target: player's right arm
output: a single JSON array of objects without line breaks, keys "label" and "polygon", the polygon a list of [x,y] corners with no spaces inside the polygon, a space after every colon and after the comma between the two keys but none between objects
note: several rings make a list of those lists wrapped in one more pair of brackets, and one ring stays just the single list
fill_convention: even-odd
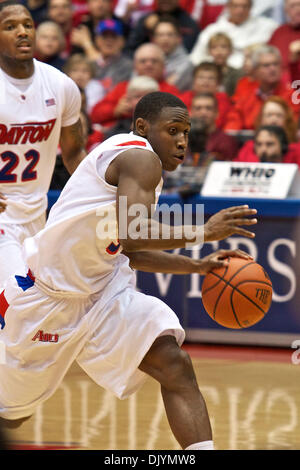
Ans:
[{"label": "player's right arm", "polygon": [[[245,206],[239,206],[223,210],[212,216],[203,227],[187,226],[169,226],[166,231],[166,225],[159,223],[152,218],[155,201],[155,190],[160,181],[162,174],[161,162],[156,154],[147,150],[134,149],[123,152],[114,160],[106,173],[106,177],[109,183],[117,186],[117,213],[119,233],[119,239],[124,251],[129,252],[151,250],[170,250],[184,247],[189,244],[223,239],[235,233],[246,237],[253,238],[255,234],[241,227],[241,225],[254,225],[258,220],[249,218],[257,212]],[[136,237],[138,230],[143,236]]]}]

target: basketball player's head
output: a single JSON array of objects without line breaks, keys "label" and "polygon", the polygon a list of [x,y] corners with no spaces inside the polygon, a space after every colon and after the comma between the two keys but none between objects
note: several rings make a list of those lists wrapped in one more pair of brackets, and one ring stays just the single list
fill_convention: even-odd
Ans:
[{"label": "basketball player's head", "polygon": [[35,35],[35,26],[31,15],[27,8],[22,5],[17,1],[13,0],[0,2],[0,66],[6,69],[5,64],[17,67],[20,62],[27,61],[32,61],[34,53]]},{"label": "basketball player's head", "polygon": [[168,171],[172,171],[176,169],[178,165],[182,163],[184,159],[188,143],[188,136],[190,129],[190,117],[186,106],[181,100],[172,94],[157,91],[145,95],[137,104],[134,113],[133,119],[134,133],[147,139],[161,160],[163,168]]}]

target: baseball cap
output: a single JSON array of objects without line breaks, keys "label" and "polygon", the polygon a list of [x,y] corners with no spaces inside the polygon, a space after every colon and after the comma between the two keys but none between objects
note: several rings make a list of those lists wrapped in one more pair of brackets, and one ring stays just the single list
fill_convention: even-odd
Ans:
[{"label": "baseball cap", "polygon": [[121,35],[123,34],[123,30],[121,22],[117,20],[111,19],[107,19],[99,22],[95,30],[95,34],[101,35],[102,34],[107,31],[115,33],[117,35]]}]

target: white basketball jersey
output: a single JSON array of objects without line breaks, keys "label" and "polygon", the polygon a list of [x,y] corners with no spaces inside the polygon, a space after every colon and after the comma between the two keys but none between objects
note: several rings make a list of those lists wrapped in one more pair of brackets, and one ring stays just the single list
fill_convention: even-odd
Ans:
[{"label": "white basketball jersey", "polygon": [[24,92],[22,84],[27,82],[10,78],[0,69],[0,191],[7,196],[7,210],[0,215],[0,222],[5,223],[25,223],[38,218],[47,208],[47,195],[55,164],[61,129],[63,127],[71,125],[78,121],[80,112],[81,100],[80,93],[77,86],[69,77],[53,67],[34,59],[34,73],[31,83]]},{"label": "white basketball jersey", "polygon": [[[121,289],[123,281],[124,287],[133,276],[133,272],[129,266],[128,258],[120,253],[122,249],[118,240],[118,233],[116,209],[116,199],[117,187],[108,184],[105,180],[105,172],[109,165],[120,153],[132,148],[144,149],[154,151],[146,139],[130,133],[113,136],[99,145],[82,161],[65,186],[58,200],[51,210],[45,228],[32,238],[26,238],[24,245],[24,250],[27,263],[36,278],[46,286],[56,291],[72,292],[76,294],[89,295],[103,290],[109,282],[113,287],[113,280],[117,279],[115,285],[116,289]],[[159,196],[162,185],[162,179],[156,190],[156,203]]]}]

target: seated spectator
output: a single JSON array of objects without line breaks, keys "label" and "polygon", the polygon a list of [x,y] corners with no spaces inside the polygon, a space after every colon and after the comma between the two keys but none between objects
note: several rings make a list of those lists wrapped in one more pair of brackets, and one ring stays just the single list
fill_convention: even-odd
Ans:
[{"label": "seated spectator", "polygon": [[101,84],[98,80],[94,79],[94,69],[93,65],[84,55],[80,54],[74,54],[69,58],[64,67],[64,71],[67,75],[71,77],[80,89],[84,90],[85,95],[86,99],[86,106],[85,111],[89,114],[96,103],[103,98],[105,94],[105,90]]},{"label": "seated spectator", "polygon": [[216,96],[218,103],[218,109],[219,111],[216,123],[217,127],[222,129],[226,123],[227,116],[232,106],[231,100],[226,93],[218,91],[222,80],[222,76],[220,70],[216,64],[209,62],[204,62],[196,67],[194,70],[192,87],[190,91],[184,92],[181,96],[181,98],[188,108],[189,110],[191,109],[192,99],[197,95],[201,93],[212,93]]},{"label": "seated spectator", "polygon": [[265,101],[257,118],[255,125],[256,129],[266,125],[275,125],[281,127],[285,130],[289,143],[298,141],[297,134],[298,127],[295,118],[294,114],[290,107],[285,100],[280,97],[276,96],[272,96]]},{"label": "seated spectator", "polygon": [[35,50],[36,58],[41,61],[49,64],[62,71],[65,63],[65,59],[61,57],[61,53],[65,48],[65,39],[62,31],[60,27],[57,23],[50,21],[41,23],[36,30],[36,46]]},{"label": "seated spectator", "polygon": [[271,96],[279,96],[285,100],[294,111],[298,118],[299,106],[292,102],[292,95],[293,91],[286,83],[282,81],[281,56],[279,50],[272,46],[266,45],[256,50],[253,55],[253,64],[256,78],[258,83],[253,87],[248,89],[245,95],[240,94],[233,97],[234,104],[227,117],[226,130],[231,130],[254,129],[255,125],[255,121],[259,113],[264,102]]},{"label": "seated spectator", "polygon": [[287,135],[284,129],[278,126],[262,126],[256,131],[254,140],[248,141],[241,149],[237,157],[234,161],[246,162],[285,163],[296,163],[300,166],[300,151],[299,143],[289,143]]},{"label": "seated spectator", "polygon": [[123,27],[120,21],[112,19],[107,19],[99,22],[95,30],[95,38],[93,43],[89,30],[86,26],[82,26],[73,30],[71,38],[72,44],[77,46],[81,45],[87,58],[94,63],[95,78],[100,81],[106,93],[112,89],[116,84],[130,78],[132,71],[132,61],[129,57],[125,56],[122,52],[124,45]]},{"label": "seated spectator", "polygon": [[221,69],[222,77],[222,86],[225,92],[230,96],[234,94],[238,80],[240,79],[243,74],[243,69],[237,69],[228,65],[228,60],[233,50],[232,43],[231,39],[226,34],[222,33],[217,33],[211,37],[208,42],[208,53],[212,58],[214,63]]},{"label": "seated spectator", "polygon": [[279,26],[273,33],[268,43],[278,48],[281,54],[282,58],[282,62],[283,72],[287,74],[287,79],[290,80],[290,72],[289,67],[290,59],[290,44],[295,41],[300,40],[300,0],[285,0],[284,5],[287,21],[287,22]]},{"label": "seated spectator", "polygon": [[[150,77],[156,80],[159,84],[160,91],[172,93],[180,97],[180,92],[176,87],[167,83],[164,79],[164,73],[165,61],[163,51],[155,44],[148,43],[139,47],[135,53],[133,65],[133,76],[138,76],[142,75]],[[126,117],[132,111],[128,107],[126,97],[129,81],[123,81],[116,85],[103,99],[95,105],[91,113],[91,118],[93,123],[99,123],[104,126],[109,128],[116,124],[117,119]]]},{"label": "seated spectator", "polygon": [[159,91],[159,85],[157,81],[152,78],[145,76],[137,76],[132,78],[129,82],[125,99],[126,101],[127,114],[123,117],[118,120],[116,125],[112,127],[109,131],[105,133],[105,138],[107,138],[120,133],[127,133],[132,131],[132,122],[133,114],[135,107],[138,102],[145,94],[156,91]]},{"label": "seated spectator", "polygon": [[49,0],[48,9],[48,19],[56,23],[60,26],[65,37],[66,42],[66,46],[63,54],[65,58],[69,57],[71,49],[70,41],[70,37],[73,25],[73,11],[72,4],[71,0]]},{"label": "seated spectator", "polygon": [[178,24],[173,17],[166,16],[162,16],[154,28],[153,32],[152,41],[153,43],[158,45],[163,51],[165,55],[165,78],[167,82],[173,84],[181,91],[189,89],[192,83],[193,69],[194,68],[189,58],[189,56],[186,50],[182,44],[182,36]]},{"label": "seated spectator", "polygon": [[[288,77],[293,87],[295,81],[299,80],[300,74],[300,39],[293,41],[289,44],[289,52]],[[299,86],[299,83],[296,83],[297,87]]]},{"label": "seated spectator", "polygon": [[202,166],[213,160],[230,161],[234,159],[238,153],[238,144],[234,137],[229,136],[216,126],[216,120],[218,113],[218,102],[214,94],[210,93],[202,93],[193,98],[190,112],[191,120],[191,129],[189,139],[189,147],[191,159],[191,164],[195,166]]},{"label": "seated spectator", "polygon": [[205,29],[210,23],[215,23],[226,5],[227,0],[180,0],[180,6],[188,12],[191,16],[197,23],[200,30]]},{"label": "seated spectator", "polygon": [[119,18],[123,20],[127,24],[128,24],[130,28],[134,28],[138,20],[143,16],[153,11],[155,7],[155,0],[117,0],[115,6],[114,10],[114,14]]},{"label": "seated spectator", "polygon": [[[94,44],[95,40],[95,32],[97,28],[100,21],[107,20],[119,20],[114,13],[114,0],[87,0],[88,13],[80,24],[86,27],[89,31],[92,43]],[[128,28],[124,22],[119,19],[122,24],[124,37],[128,35]],[[73,52],[83,52],[83,50],[78,46],[73,46]]]},{"label": "seated spectator", "polygon": [[201,62],[208,60],[207,49],[208,42],[211,36],[219,32],[227,34],[231,39],[233,46],[233,51],[228,60],[228,65],[238,69],[242,67],[244,57],[243,52],[246,47],[252,44],[259,43],[266,43],[270,38],[272,34],[278,25],[274,20],[262,16],[254,17],[250,15],[252,0],[229,0],[227,5],[226,14],[222,14],[215,23],[206,27],[204,31],[200,33],[196,43],[191,53],[191,60],[195,66]]},{"label": "seated spectator", "polygon": [[183,45],[189,53],[192,49],[199,33],[199,29],[197,24],[185,10],[180,7],[180,0],[156,0],[156,9],[140,18],[135,27],[131,29],[126,46],[126,50],[128,54],[133,55],[136,49],[141,45],[150,41],[153,33],[153,29],[160,17],[167,14],[173,17],[177,22],[179,24],[180,32],[183,38]]},{"label": "seated spectator", "polygon": [[256,79],[256,75],[254,69],[253,63],[253,59],[254,51],[264,45],[262,44],[255,44],[250,46],[249,46],[244,49],[244,60],[242,69],[243,75],[237,82],[235,92],[232,96],[232,102],[238,101],[239,97],[247,96],[247,93],[256,88],[259,84]]},{"label": "seated spectator", "polygon": [[26,1],[22,2],[30,12],[31,14],[36,27],[42,22],[47,20],[48,0],[24,0]]}]

